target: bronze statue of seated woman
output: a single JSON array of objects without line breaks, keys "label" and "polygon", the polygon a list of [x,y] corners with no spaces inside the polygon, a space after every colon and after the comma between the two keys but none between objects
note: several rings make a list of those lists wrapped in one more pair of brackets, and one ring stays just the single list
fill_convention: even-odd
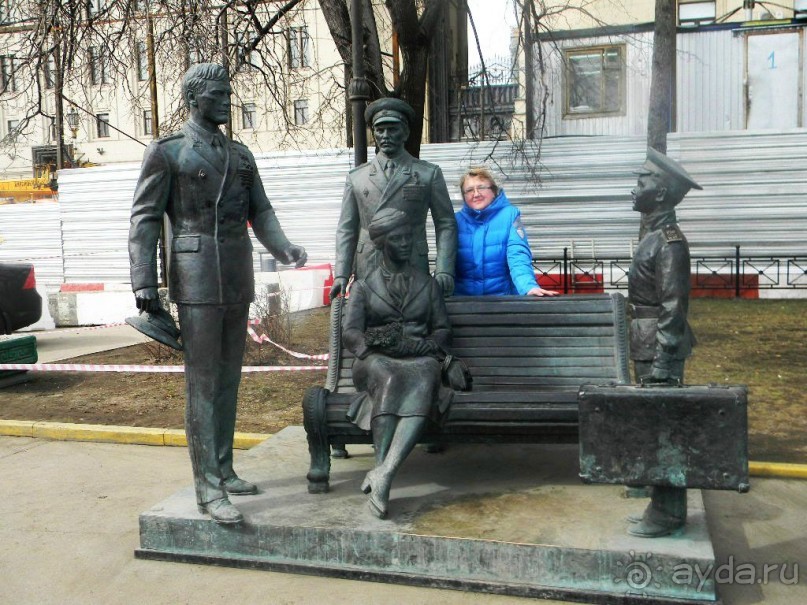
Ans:
[{"label": "bronze statue of seated woman", "polygon": [[408,264],[412,246],[412,231],[407,214],[395,209],[381,209],[369,224],[370,237],[383,256],[380,266],[352,285],[342,337],[345,345],[355,356],[352,373],[357,393],[350,407],[348,418],[363,430],[372,430],[376,461],[376,467],[368,473],[361,488],[370,495],[369,504],[371,511],[380,518],[386,518],[391,484],[398,469],[417,443],[428,422],[439,422],[449,407],[454,392],[444,385],[441,378],[451,331],[441,288],[434,278]]}]

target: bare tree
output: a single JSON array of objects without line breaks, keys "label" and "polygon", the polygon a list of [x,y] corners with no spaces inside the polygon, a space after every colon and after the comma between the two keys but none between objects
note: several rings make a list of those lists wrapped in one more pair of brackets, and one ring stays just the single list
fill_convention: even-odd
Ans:
[{"label": "bare tree", "polygon": [[655,0],[655,23],[652,68],[648,121],[648,146],[666,154],[667,147],[667,134],[672,128],[673,124],[672,120],[675,91],[674,83],[676,74],[676,27],[675,0]]},{"label": "bare tree", "polygon": [[[410,104],[419,116],[424,116],[429,54],[434,34],[448,4],[448,0],[384,0],[384,9],[369,0],[363,0],[363,52],[366,77],[371,86],[373,98],[392,96],[400,98]],[[352,78],[351,58],[350,17],[347,0],[318,0],[339,53],[346,66],[346,80]],[[397,41],[401,57],[401,72],[397,78],[393,78],[391,72],[391,55],[383,50],[376,20],[383,20],[383,31],[389,31]],[[418,157],[424,124],[420,121],[412,127],[406,150]],[[389,84],[396,80],[398,84]]]}]

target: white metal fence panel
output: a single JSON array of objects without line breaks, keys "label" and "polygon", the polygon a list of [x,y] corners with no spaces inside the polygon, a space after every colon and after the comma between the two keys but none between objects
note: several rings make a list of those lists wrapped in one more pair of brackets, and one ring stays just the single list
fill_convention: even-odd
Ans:
[{"label": "white metal fence panel", "polygon": [[684,132],[701,132],[739,130],[745,128],[745,96],[744,69],[745,37],[726,30],[679,33],[677,37],[677,98],[676,102],[677,118],[677,130]]},{"label": "white metal fence panel", "polygon": [[64,170],[59,172],[59,197],[61,209],[64,249],[64,283],[129,283],[128,237],[129,219],[134,191],[141,164],[129,163],[90,168]]},{"label": "white metal fence panel", "polygon": [[[645,159],[645,137],[571,137],[545,140],[540,147],[536,144],[521,147],[506,143],[425,145],[420,156],[442,167],[455,209],[462,207],[458,178],[469,166],[487,163],[498,175],[511,200],[520,207],[534,253],[537,259],[561,258],[565,247],[574,258],[630,256],[638,235],[639,215],[633,211],[630,193],[637,179],[633,172]],[[807,255],[803,234],[807,231],[807,130],[802,129],[780,133],[756,132],[669,135],[669,155],[680,160],[705,190],[690,192],[677,211],[694,255],[733,255],[735,245],[741,245],[744,255]],[[129,214],[139,166],[127,165],[65,171],[59,176],[65,259],[64,282],[129,282],[127,243]],[[352,152],[343,150],[265,154],[256,158],[267,193],[290,240],[306,246],[312,264],[333,261],[336,227],[346,175],[352,164]],[[255,268],[259,268],[261,246],[255,241]]]},{"label": "white metal fence panel", "polygon": [[13,262],[29,262],[34,264],[37,281],[49,289],[57,288],[63,283],[62,238],[60,223],[59,204],[53,200],[34,203],[9,204],[0,206],[0,261]]}]

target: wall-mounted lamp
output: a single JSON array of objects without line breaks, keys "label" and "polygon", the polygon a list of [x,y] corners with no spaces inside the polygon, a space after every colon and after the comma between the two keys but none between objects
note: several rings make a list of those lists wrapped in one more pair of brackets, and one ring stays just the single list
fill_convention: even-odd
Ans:
[{"label": "wall-mounted lamp", "polygon": [[96,149],[99,155],[104,155],[105,151],[103,147],[99,147]]},{"label": "wall-mounted lamp", "polygon": [[75,139],[77,136],[79,125],[79,115],[76,110],[75,107],[71,107],[71,109],[66,115],[66,119],[70,128],[72,134],[72,138]]}]

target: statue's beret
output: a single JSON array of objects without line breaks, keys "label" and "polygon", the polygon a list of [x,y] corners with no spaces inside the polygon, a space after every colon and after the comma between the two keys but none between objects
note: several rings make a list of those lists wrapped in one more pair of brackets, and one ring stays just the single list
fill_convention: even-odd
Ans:
[{"label": "statue's beret", "polygon": [[656,175],[662,175],[679,183],[688,189],[703,189],[688,173],[679,163],[653,148],[648,147],[646,161],[636,174],[643,175],[651,174]]},{"label": "statue's beret", "polygon": [[368,227],[368,231],[371,239],[374,240],[392,231],[399,226],[409,224],[409,220],[407,214],[400,210],[393,208],[383,208],[375,213]]},{"label": "statue's beret", "polygon": [[400,122],[406,124],[411,127],[416,118],[415,112],[409,104],[402,100],[395,98],[383,98],[370,103],[365,110],[365,120],[367,124],[371,126],[377,123],[390,122]]}]

